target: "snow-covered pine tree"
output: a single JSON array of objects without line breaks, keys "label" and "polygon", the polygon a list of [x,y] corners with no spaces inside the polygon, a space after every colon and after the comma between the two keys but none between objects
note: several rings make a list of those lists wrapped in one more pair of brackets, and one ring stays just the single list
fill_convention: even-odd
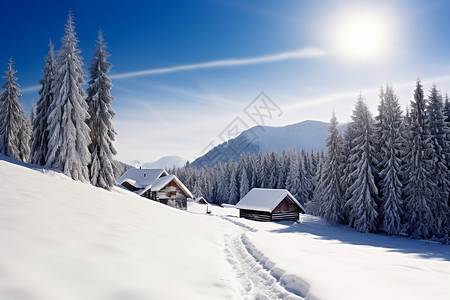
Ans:
[{"label": "snow-covered pine tree", "polygon": [[[448,95],[446,92],[445,98],[444,109],[444,113],[446,120],[447,127],[449,127],[450,129],[450,102],[448,96]],[[449,149],[445,151],[447,152],[445,153],[449,153],[446,158],[446,160],[447,168],[449,172],[448,174],[448,178],[450,178],[450,142],[449,143]],[[450,141],[450,133],[449,131],[447,134],[447,141]],[[450,209],[450,196],[449,196],[447,204],[447,205]]]},{"label": "snow-covered pine tree", "polygon": [[431,207],[432,190],[434,185],[430,178],[431,160],[427,154],[431,150],[430,137],[428,126],[428,120],[425,109],[426,103],[421,82],[417,79],[414,95],[414,99],[411,103],[411,108],[408,123],[408,144],[409,148],[406,153],[406,159],[407,163],[404,176],[406,183],[404,186],[405,204],[405,217],[410,235],[414,237],[421,237],[430,238],[433,231],[432,228],[435,222]]},{"label": "snow-covered pine tree", "polygon": [[450,183],[448,178],[447,159],[449,155],[449,143],[447,136],[450,131],[445,120],[443,99],[435,84],[433,84],[428,99],[427,109],[428,125],[432,150],[428,153],[432,161],[430,173],[432,182],[433,180],[431,209],[435,217],[435,223],[432,229],[432,234],[442,238],[450,233],[448,228],[449,222],[448,197],[449,199]]},{"label": "snow-covered pine tree", "polygon": [[375,182],[374,175],[374,167],[372,164],[373,151],[374,151],[372,138],[373,132],[373,120],[368,108],[361,95],[359,95],[352,117],[353,127],[355,131],[355,136],[353,140],[353,145],[350,155],[350,162],[354,163],[356,168],[350,176],[356,179],[350,187],[351,197],[345,205],[349,210],[349,225],[361,232],[376,232],[378,221],[377,204],[376,204],[378,192]]},{"label": "snow-covered pine tree", "polygon": [[262,153],[258,153],[254,158],[255,170],[255,183],[257,188],[261,188],[265,187],[264,184],[264,179],[266,175],[265,172],[265,161],[264,156]]},{"label": "snow-covered pine tree", "polygon": [[21,155],[20,160],[24,161],[25,162],[29,162],[30,158],[31,150],[31,143],[32,129],[31,118],[26,116],[25,115],[25,120],[23,128],[19,132],[19,151]]},{"label": "snow-covered pine tree", "polygon": [[90,131],[91,144],[89,146],[89,150],[91,154],[91,162],[89,166],[90,172],[90,180],[92,184],[105,189],[110,189],[115,185],[116,181],[114,175],[114,156],[117,152],[112,144],[116,133],[113,128],[112,119],[115,114],[111,108],[111,104],[114,99],[110,93],[112,86],[111,80],[107,76],[112,66],[106,59],[111,56],[107,51],[102,32],[103,31],[99,31],[96,45],[96,49],[93,60],[91,61],[89,70],[91,79],[89,82],[87,102],[89,106],[88,112],[90,116],[87,121]]},{"label": "snow-covered pine tree", "polygon": [[402,200],[401,165],[402,154],[404,142],[401,134],[402,130],[402,114],[398,99],[391,86],[386,85],[386,89],[383,95],[382,104],[380,104],[379,127],[379,138],[378,142],[380,157],[379,166],[381,182],[380,183],[381,194],[380,205],[380,229],[390,235],[396,235],[400,233],[401,229],[402,205]]},{"label": "snow-covered pine tree", "polygon": [[231,172],[232,173],[227,176],[230,176],[229,195],[229,197],[227,203],[232,204],[236,204],[239,200],[239,187],[237,179],[237,168],[235,167],[234,166]]},{"label": "snow-covered pine tree", "polygon": [[200,180],[197,180],[194,185],[192,191],[194,195],[194,197],[199,197],[204,195],[203,191],[202,190]]},{"label": "snow-covered pine tree", "polygon": [[13,58],[11,57],[8,64],[8,69],[5,71],[6,75],[2,77],[7,80],[2,87],[4,89],[0,96],[0,153],[1,153],[7,156],[27,162],[29,158],[29,147],[30,135],[27,117],[25,115],[23,107],[19,102],[18,98],[21,97],[19,85],[17,81],[18,78],[14,76],[17,72],[14,68]]},{"label": "snow-covered pine tree", "polygon": [[48,117],[50,108],[53,103],[53,86],[55,71],[54,44],[50,41],[49,44],[49,51],[47,56],[45,59],[45,66],[43,69],[44,77],[40,82],[42,86],[39,92],[40,97],[37,103],[35,116],[32,123],[33,127],[33,133],[31,155],[31,162],[35,164],[44,165],[46,164],[46,158],[48,151],[49,136],[48,125]]},{"label": "snow-covered pine tree", "polygon": [[319,210],[320,212],[321,203],[323,199],[324,195],[324,182],[323,178],[324,172],[323,172],[325,160],[324,156],[319,154],[324,152],[318,152],[318,156],[316,173],[314,177],[315,187],[312,201],[307,202],[305,206],[308,214],[316,215],[320,215]]},{"label": "snow-covered pine tree", "polygon": [[293,152],[291,158],[289,165],[290,167],[288,175],[286,179],[286,187],[291,193],[300,203],[305,204],[308,200],[308,192],[311,188],[311,182],[306,178],[304,168],[303,170],[301,155],[298,153]]},{"label": "snow-covered pine tree", "polygon": [[250,185],[247,174],[247,171],[245,167],[244,166],[241,170],[240,174],[241,174],[240,178],[239,189],[239,195],[240,195],[239,199],[241,199],[248,193],[250,189]]},{"label": "snow-covered pine tree", "polygon": [[290,191],[293,196],[297,198],[300,185],[300,175],[301,177],[300,170],[300,162],[299,157],[296,153],[292,152],[290,158],[288,175],[287,175],[285,184],[285,188]]},{"label": "snow-covered pine tree", "polygon": [[[355,137],[356,132],[354,128],[354,124],[351,122],[347,124],[347,127],[343,135],[343,156],[344,164],[342,168],[342,176],[340,181],[341,183],[342,191],[345,204],[351,197],[350,186],[357,179],[353,177],[355,173],[356,165],[352,160],[351,154],[351,150],[353,147],[353,141]],[[349,224],[349,207],[344,205],[344,224]]]},{"label": "snow-covered pine tree", "polygon": [[76,180],[89,181],[89,171],[88,166],[90,162],[90,154],[88,148],[90,143],[89,128],[86,123],[89,116],[87,111],[88,106],[84,98],[85,93],[82,87],[84,83],[84,73],[82,67],[82,60],[78,47],[78,40],[76,36],[73,17],[70,11],[65,28],[65,33],[62,39],[62,47],[58,52],[58,56],[56,62],[56,72],[54,78],[54,84],[53,88],[54,100],[50,110],[48,123],[49,137],[48,152],[46,158],[46,166],[59,169],[65,174]]},{"label": "snow-covered pine tree", "polygon": [[279,167],[278,156],[274,150],[270,154],[266,155],[267,168],[266,169],[266,179],[267,177],[266,187],[272,189],[277,187],[278,181],[279,171]]},{"label": "snow-covered pine tree", "polygon": [[323,182],[323,193],[319,211],[321,216],[322,216],[329,221],[335,223],[342,223],[344,220],[343,215],[344,200],[342,194],[341,180],[342,160],[343,162],[342,153],[342,139],[337,128],[338,124],[334,111],[333,112],[329,128],[329,134],[326,140],[327,152],[325,159],[326,161],[323,167],[323,174],[322,178]]},{"label": "snow-covered pine tree", "polygon": [[285,189],[285,183],[289,168],[289,161],[288,154],[289,153],[284,150],[283,149],[281,156],[279,156],[278,161],[278,171],[279,169],[277,176],[277,184],[275,188],[280,189]]},{"label": "snow-covered pine tree", "polygon": [[35,120],[37,107],[35,102],[33,100],[31,103],[30,114],[30,118],[29,116],[31,124],[33,124],[34,120]]}]

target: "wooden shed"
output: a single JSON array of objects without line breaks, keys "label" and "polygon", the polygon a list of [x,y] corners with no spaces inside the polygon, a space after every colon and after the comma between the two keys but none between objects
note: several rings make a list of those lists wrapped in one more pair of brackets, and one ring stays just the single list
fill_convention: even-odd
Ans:
[{"label": "wooden shed", "polygon": [[199,204],[207,205],[209,204],[204,197],[200,196],[200,197],[195,198],[195,202]]},{"label": "wooden shed", "polygon": [[236,208],[238,208],[240,217],[258,221],[281,221],[283,220],[298,221],[300,213],[305,213],[305,209],[288,190],[280,189],[272,189],[254,188],[248,193],[236,204]]}]

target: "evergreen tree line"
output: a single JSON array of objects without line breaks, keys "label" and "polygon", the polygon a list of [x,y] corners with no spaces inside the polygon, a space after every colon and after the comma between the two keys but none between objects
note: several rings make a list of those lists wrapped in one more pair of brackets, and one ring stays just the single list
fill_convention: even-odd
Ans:
[{"label": "evergreen tree line", "polygon": [[252,187],[286,188],[301,202],[305,204],[308,213],[321,216],[333,223],[348,225],[361,232],[382,232],[392,235],[410,236],[414,238],[438,238],[447,241],[450,229],[449,213],[450,128],[450,105],[448,97],[444,97],[434,84],[426,98],[420,81],[418,79],[409,108],[404,115],[392,86],[387,85],[381,89],[377,116],[373,118],[363,97],[359,95],[350,121],[342,135],[338,130],[338,123],[333,113],[326,142],[326,151],[313,153],[286,151],[279,154],[275,152],[255,155],[243,154],[239,162],[230,162],[209,168],[195,169],[189,167],[173,170],[196,195],[202,195],[215,204],[227,203],[236,204]]},{"label": "evergreen tree line", "polygon": [[66,175],[76,180],[89,181],[94,185],[107,189],[114,185],[117,173],[123,171],[123,167],[112,158],[117,153],[112,144],[116,134],[111,123],[114,113],[110,105],[114,99],[110,93],[112,86],[111,80],[107,76],[112,66],[107,60],[110,55],[107,51],[102,32],[99,31],[93,60],[89,64],[90,79],[86,93],[83,88],[85,73],[76,35],[73,16],[69,13],[61,43],[61,49],[55,54],[53,43],[49,42],[49,50],[43,70],[44,75],[41,81],[40,97],[29,118],[25,115],[23,107],[19,102],[20,90],[12,57],[5,75],[6,83],[2,86],[3,90],[0,96],[0,153],[19,160],[61,170]]},{"label": "evergreen tree line", "polygon": [[235,204],[253,188],[273,188],[288,189],[303,205],[313,200],[313,192],[317,183],[317,179],[315,175],[320,164],[319,163],[324,156],[324,151],[316,152],[312,151],[308,154],[304,149],[301,152],[293,151],[284,151],[280,154],[275,151],[255,154],[243,153],[240,158],[239,162],[231,161],[213,166],[209,168],[203,168],[199,169],[188,166],[181,168],[175,168],[168,171],[179,177],[193,193],[196,196],[203,196],[211,203],[219,205],[223,203],[230,204]]}]

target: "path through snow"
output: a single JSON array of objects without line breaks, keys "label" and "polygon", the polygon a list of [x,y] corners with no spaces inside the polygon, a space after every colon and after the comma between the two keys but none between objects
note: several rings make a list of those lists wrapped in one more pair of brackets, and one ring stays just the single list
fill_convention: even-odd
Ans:
[{"label": "path through snow", "polygon": [[249,240],[246,235],[246,231],[257,232],[255,228],[238,221],[233,218],[221,216],[221,218],[230,222],[242,229],[234,233],[225,234],[225,251],[228,261],[234,270],[238,279],[242,286],[240,292],[244,299],[257,299],[264,300],[279,299],[294,300],[307,299],[309,300],[314,299],[308,295],[309,286],[302,280],[296,276],[285,275],[285,272],[276,267],[275,263],[268,260]]}]

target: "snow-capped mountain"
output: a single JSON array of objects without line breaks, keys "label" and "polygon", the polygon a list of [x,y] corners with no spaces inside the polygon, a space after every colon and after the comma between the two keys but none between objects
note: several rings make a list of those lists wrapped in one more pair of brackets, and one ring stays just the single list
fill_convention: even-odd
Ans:
[{"label": "snow-capped mountain", "polygon": [[142,163],[142,162],[138,160],[134,160],[131,164],[133,167],[138,168],[145,168],[152,169],[150,168],[163,169],[169,169],[175,167],[181,167],[185,165],[187,161],[188,160],[178,156],[165,156],[155,161]]},{"label": "snow-capped mountain", "polygon": [[[220,162],[224,162],[230,160],[238,160],[241,153],[256,153],[270,151],[275,151],[280,152],[284,150],[295,150],[299,151],[303,149],[310,151],[311,149],[318,150],[322,150],[326,148],[325,141],[328,134],[329,123],[319,121],[308,120],[301,122],[281,127],[261,126],[256,126],[245,131],[235,138],[216,146],[203,156],[198,158],[193,162],[192,166],[210,166]],[[345,124],[340,126],[341,131],[345,126]]]},{"label": "snow-capped mountain", "polygon": [[155,161],[142,164],[142,168],[149,168],[149,169],[153,168],[168,169],[174,167],[179,167],[184,166],[187,160],[181,157],[177,156],[165,156]]}]

